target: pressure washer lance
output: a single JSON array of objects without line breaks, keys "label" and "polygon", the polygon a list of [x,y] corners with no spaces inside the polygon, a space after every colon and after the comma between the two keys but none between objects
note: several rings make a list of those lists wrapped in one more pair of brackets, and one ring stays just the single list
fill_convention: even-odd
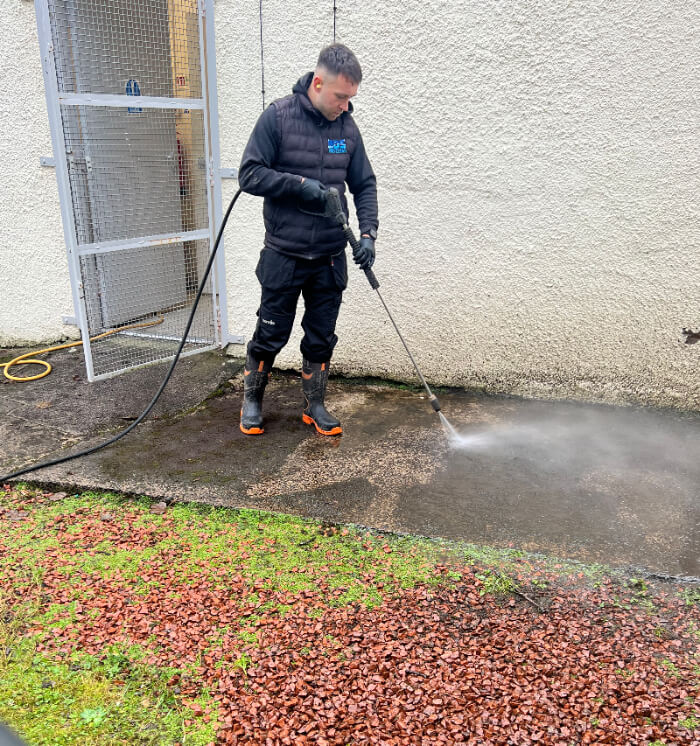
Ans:
[{"label": "pressure washer lance", "polygon": [[[423,376],[409,348],[383,298],[379,291],[380,284],[371,268],[364,269],[364,271],[371,287],[375,290],[409,357],[423,386],[427,392],[432,407],[438,414],[441,410],[440,403]],[[327,198],[327,215],[335,220],[341,227],[349,243],[354,250],[359,249],[359,243],[355,237],[353,232],[344,213],[338,190],[334,187],[329,187]]]}]

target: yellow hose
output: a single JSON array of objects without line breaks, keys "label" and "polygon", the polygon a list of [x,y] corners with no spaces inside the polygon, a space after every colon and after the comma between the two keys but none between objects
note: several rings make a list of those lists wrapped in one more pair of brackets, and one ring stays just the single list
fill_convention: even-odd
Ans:
[{"label": "yellow hose", "polygon": [[[26,382],[37,380],[49,375],[52,370],[52,366],[46,361],[32,357],[32,356],[83,345],[83,340],[75,342],[64,344],[26,353],[11,360],[5,363],[0,363],[0,368],[3,368],[4,376],[11,381]],[[149,322],[113,329],[90,338],[90,342],[121,332],[133,329],[150,327],[163,323],[165,317],[161,316],[159,319]],[[19,365],[28,365],[30,364],[41,365],[45,367],[44,371],[36,375],[22,377],[13,375],[8,371],[11,367]]]}]

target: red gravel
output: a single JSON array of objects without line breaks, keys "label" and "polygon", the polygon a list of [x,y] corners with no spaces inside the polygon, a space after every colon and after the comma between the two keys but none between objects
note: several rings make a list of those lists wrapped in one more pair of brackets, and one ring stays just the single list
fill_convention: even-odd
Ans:
[{"label": "red gravel", "polygon": [[[275,620],[265,624],[265,649],[253,652],[248,691],[240,690],[240,675],[222,671],[217,688],[226,713],[224,743],[263,743],[271,735],[274,743],[478,744],[583,743],[645,744],[658,738],[670,743],[698,743],[691,731],[677,727],[680,713],[698,712],[686,699],[696,694],[695,678],[687,658],[689,638],[660,640],[655,630],[659,617],[603,606],[606,592],[574,591],[553,596],[545,613],[539,613],[519,602],[500,605],[492,598],[478,596],[479,581],[467,572],[464,583],[434,591],[423,587],[407,592],[377,609],[347,608],[330,611],[319,621],[297,614],[290,620]],[[300,655],[300,645],[310,648],[310,655]]]},{"label": "red gravel", "polygon": [[[436,567],[442,583],[403,591],[377,608],[328,605],[335,592],[320,577],[316,590],[297,593],[271,591],[258,584],[252,587],[238,568],[191,567],[185,583],[178,575],[178,556],[160,556],[158,563],[144,567],[140,578],[157,580],[161,585],[142,597],[134,594],[129,582],[116,575],[107,581],[97,573],[81,575],[82,598],[75,613],[80,623],[43,635],[42,653],[61,658],[76,649],[99,655],[107,642],[137,642],[153,650],[150,665],[180,667],[183,663],[201,661],[195,676],[171,681],[186,703],[204,687],[212,691],[219,707],[218,744],[385,744],[553,744],[700,744],[700,729],[692,730],[693,718],[699,721],[697,644],[700,619],[697,604],[689,607],[671,583],[650,590],[641,606],[633,588],[611,577],[592,589],[580,575],[565,582],[553,574],[537,574],[538,587],[531,586],[532,574],[518,578],[519,585],[539,607],[518,595],[501,598],[481,594],[482,583],[472,567]],[[162,539],[168,528],[117,524],[110,514],[73,516],[51,527],[60,544],[48,554],[40,600],[45,605],[73,600],[61,571],[72,555],[106,538],[123,549],[142,549]],[[15,584],[22,570],[0,580],[2,591],[26,598],[26,591]],[[252,623],[259,639],[257,644],[242,643],[236,632]],[[2,543],[3,520],[22,521],[27,517],[0,516],[0,553],[13,551]],[[266,606],[291,605],[284,617]],[[217,646],[210,645],[225,625],[231,625]],[[198,705],[192,704],[192,717],[209,716]],[[78,533],[67,532],[69,524],[80,524]],[[456,583],[447,572],[463,575]]]}]

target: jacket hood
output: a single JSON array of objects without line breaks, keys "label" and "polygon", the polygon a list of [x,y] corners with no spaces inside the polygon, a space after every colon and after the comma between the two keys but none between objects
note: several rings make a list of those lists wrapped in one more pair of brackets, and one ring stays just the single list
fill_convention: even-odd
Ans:
[{"label": "jacket hood", "polygon": [[[303,107],[314,117],[328,121],[319,110],[314,107],[308,96],[308,89],[311,83],[315,72],[311,71],[300,77],[292,89],[293,94],[295,94],[299,97]],[[346,113],[350,114],[354,111],[352,102],[348,102],[348,111],[343,113],[340,118],[345,117]]]}]

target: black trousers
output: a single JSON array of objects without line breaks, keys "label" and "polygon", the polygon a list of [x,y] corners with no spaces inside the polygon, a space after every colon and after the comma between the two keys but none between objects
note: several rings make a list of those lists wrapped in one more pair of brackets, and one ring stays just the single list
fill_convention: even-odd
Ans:
[{"label": "black trousers", "polygon": [[254,335],[248,346],[248,353],[255,359],[272,363],[275,357],[288,341],[292,329],[299,297],[303,296],[305,309],[301,324],[304,331],[300,346],[302,355],[311,362],[317,363],[330,361],[337,339],[335,328],[344,290],[347,285],[347,264],[344,250],[335,256],[310,260],[284,255],[266,247],[262,252],[255,272],[262,287],[261,302],[257,314],[258,320]]}]

